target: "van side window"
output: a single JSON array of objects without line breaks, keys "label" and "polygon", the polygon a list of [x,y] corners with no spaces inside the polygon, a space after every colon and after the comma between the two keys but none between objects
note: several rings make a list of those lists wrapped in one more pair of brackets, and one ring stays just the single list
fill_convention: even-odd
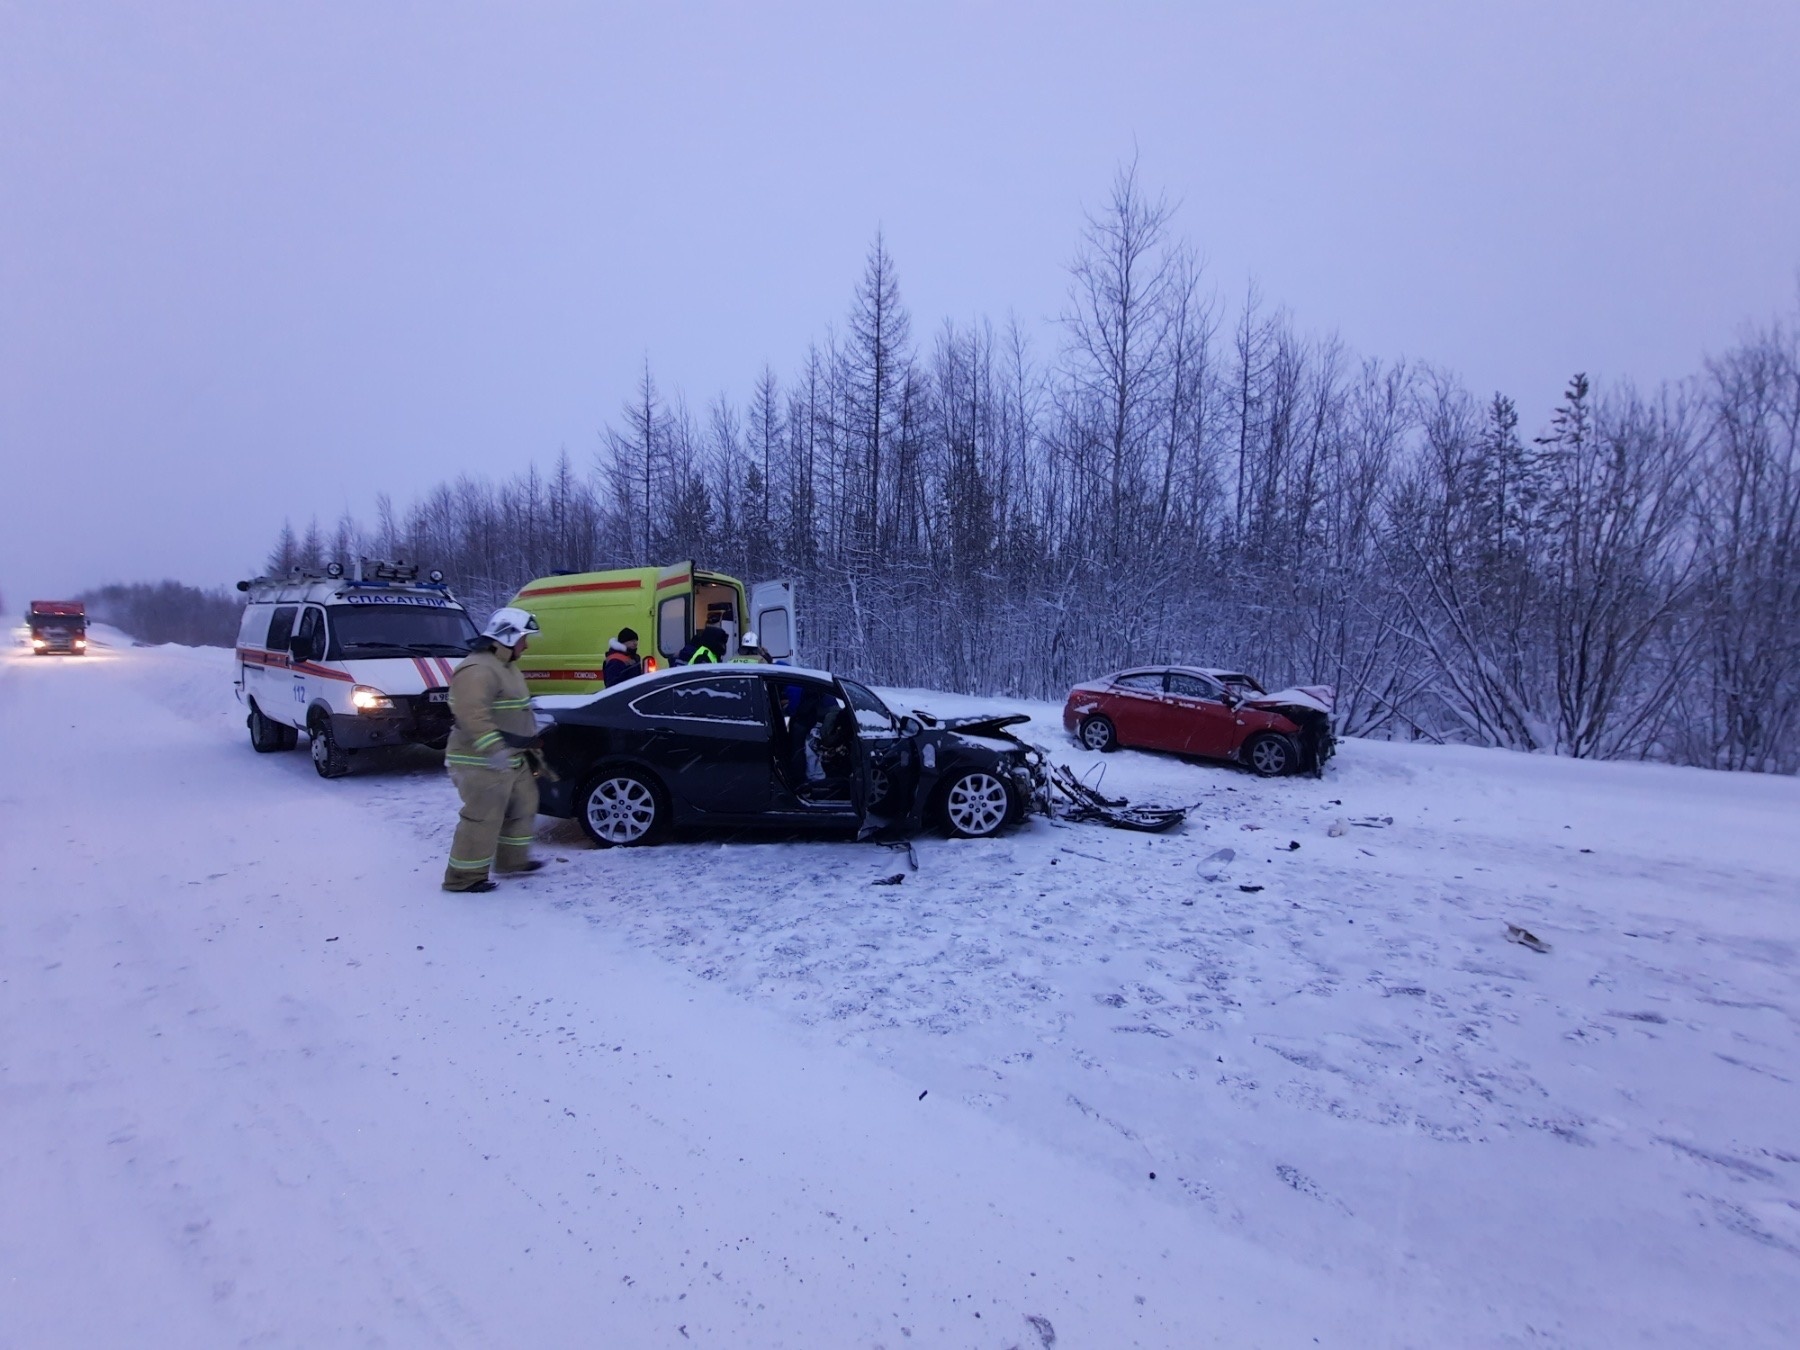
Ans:
[{"label": "van side window", "polygon": [[658,611],[658,631],[657,644],[664,656],[673,659],[689,641],[688,608],[688,596],[682,595],[669,598],[661,602]]},{"label": "van side window", "polygon": [[272,651],[285,651],[289,643],[298,606],[279,606],[274,610],[265,644],[266,649]]},{"label": "van side window", "polygon": [[238,646],[243,647],[263,647],[267,636],[272,608],[266,605],[248,604],[245,608],[238,637]]},{"label": "van side window", "polygon": [[316,660],[324,653],[324,620],[323,611],[318,607],[309,605],[303,610],[297,636],[303,642],[302,651],[306,660]]}]

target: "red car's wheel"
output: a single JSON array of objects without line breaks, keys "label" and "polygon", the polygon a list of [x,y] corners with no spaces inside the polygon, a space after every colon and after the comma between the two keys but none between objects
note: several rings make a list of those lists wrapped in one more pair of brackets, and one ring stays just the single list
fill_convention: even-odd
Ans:
[{"label": "red car's wheel", "polygon": [[1291,772],[1299,759],[1291,739],[1278,733],[1265,732],[1252,739],[1243,751],[1243,760],[1260,776],[1268,777],[1281,776]]},{"label": "red car's wheel", "polygon": [[1103,715],[1092,715],[1083,720],[1078,727],[1078,738],[1087,749],[1098,752],[1109,752],[1118,748],[1116,730],[1112,722]]}]

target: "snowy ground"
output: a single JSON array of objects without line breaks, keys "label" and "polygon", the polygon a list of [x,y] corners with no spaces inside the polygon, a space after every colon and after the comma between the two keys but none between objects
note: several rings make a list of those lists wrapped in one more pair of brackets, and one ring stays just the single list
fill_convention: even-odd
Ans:
[{"label": "snowy ground", "polygon": [[[1200,804],[1184,832],[1154,838],[1040,821],[995,843],[919,841],[918,866],[875,844],[716,840],[598,853],[571,826],[541,821],[548,872],[480,898],[437,891],[455,797],[428,755],[396,753],[337,783],[318,781],[305,756],[250,753],[223,652],[127,648],[115,642],[79,660],[0,657],[0,1346],[1168,1346],[1787,1346],[1800,1337],[1800,782],[1351,741],[1323,780],[1278,781],[1132,752],[1103,758],[1108,789]],[[1084,768],[1049,707],[1029,706],[1039,740]],[[993,703],[916,692],[894,702],[951,713]],[[1509,922],[1550,942],[1546,955],[1506,941]]]}]

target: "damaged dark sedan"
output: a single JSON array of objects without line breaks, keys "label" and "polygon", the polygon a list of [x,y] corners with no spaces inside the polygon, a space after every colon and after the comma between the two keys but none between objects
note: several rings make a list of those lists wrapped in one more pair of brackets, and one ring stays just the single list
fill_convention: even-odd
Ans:
[{"label": "damaged dark sedan", "polygon": [[602,847],[652,844],[677,827],[815,829],[866,835],[934,827],[962,837],[988,837],[1048,805],[1048,782],[1042,756],[1007,729],[1028,719],[1023,715],[950,719],[896,715],[866,686],[824,672],[753,664],[681,667],[623,683],[596,696],[547,696],[536,700],[549,774],[540,781],[540,812],[577,819],[593,841]]}]

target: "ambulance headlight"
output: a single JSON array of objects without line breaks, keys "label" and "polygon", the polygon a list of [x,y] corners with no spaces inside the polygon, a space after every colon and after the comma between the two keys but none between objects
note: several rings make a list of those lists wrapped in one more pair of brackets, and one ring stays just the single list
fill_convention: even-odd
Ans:
[{"label": "ambulance headlight", "polygon": [[353,688],[351,696],[352,705],[361,713],[370,713],[391,710],[394,705],[392,699],[373,687],[359,684]]}]

